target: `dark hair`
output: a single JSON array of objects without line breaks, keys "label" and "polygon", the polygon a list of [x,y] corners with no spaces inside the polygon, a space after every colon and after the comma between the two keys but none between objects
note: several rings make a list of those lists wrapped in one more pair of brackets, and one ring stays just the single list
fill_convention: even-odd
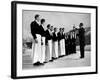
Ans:
[{"label": "dark hair", "polygon": [[80,26],[83,26],[83,23],[80,23]]},{"label": "dark hair", "polygon": [[62,28],[59,28],[60,31]]},{"label": "dark hair", "polygon": [[42,25],[44,21],[45,23],[45,19],[41,19],[41,23]]},{"label": "dark hair", "polygon": [[48,29],[50,26],[50,24],[48,24],[47,27]]},{"label": "dark hair", "polygon": [[38,15],[37,13],[35,16],[35,19],[38,19],[36,18],[40,16]]},{"label": "dark hair", "polygon": [[64,28],[61,29],[64,30]]},{"label": "dark hair", "polygon": [[56,28],[55,26],[54,30],[58,29]]}]

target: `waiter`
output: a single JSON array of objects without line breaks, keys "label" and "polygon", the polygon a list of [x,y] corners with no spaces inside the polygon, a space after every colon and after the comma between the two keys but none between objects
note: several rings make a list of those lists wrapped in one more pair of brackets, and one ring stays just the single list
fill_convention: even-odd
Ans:
[{"label": "waiter", "polygon": [[59,57],[60,57],[63,55],[61,54],[62,50],[61,52],[62,48],[61,50],[62,45],[61,41],[62,37],[61,35],[62,31],[62,28],[59,28],[59,32],[57,33],[58,37],[58,49]]},{"label": "waiter", "polygon": [[73,52],[73,47],[72,43],[73,45],[72,36],[72,31],[70,31],[69,34],[68,39],[69,45],[68,46],[69,50],[69,54],[72,54]]},{"label": "waiter", "polygon": [[71,54],[71,32],[69,32],[68,35],[68,55]]},{"label": "waiter", "polygon": [[68,42],[69,44],[68,37],[68,33],[66,33],[65,40],[65,46],[66,54],[67,56],[69,52],[68,47]]},{"label": "waiter", "polygon": [[53,37],[53,42],[54,54],[55,55],[54,58],[57,59],[58,57],[58,39],[57,32],[57,28],[54,28]]},{"label": "waiter", "polygon": [[47,50],[47,54],[48,60],[46,61],[50,60],[48,61],[53,61],[52,58],[52,34],[50,28],[51,30],[51,27],[49,23],[47,26],[46,35],[46,40]]},{"label": "waiter", "polygon": [[85,29],[83,27],[83,23],[80,23],[79,26],[79,32],[78,36],[79,36],[80,48],[80,56],[81,54],[80,58],[84,58],[84,53],[85,41],[85,34],[84,36],[85,32]]},{"label": "waiter", "polygon": [[64,56],[66,54],[65,51],[65,37],[64,28],[62,28],[62,55]]},{"label": "waiter", "polygon": [[75,26],[73,26],[73,53],[76,53],[76,35]]},{"label": "waiter", "polygon": [[52,25],[50,28],[51,37],[52,43],[52,60],[53,60],[55,55],[54,54],[54,46],[53,37],[54,27]]},{"label": "waiter", "polygon": [[41,48],[41,62],[44,63],[45,61],[46,56],[45,55],[46,46],[45,45],[45,41],[46,37],[44,28],[45,24],[45,19],[41,19],[41,23],[40,28],[41,26],[41,33],[42,37],[41,41],[42,39]]},{"label": "waiter", "polygon": [[40,17],[37,13],[35,16],[35,20],[32,22],[31,23],[30,27],[31,25],[31,33],[33,37],[32,50],[32,61],[33,65],[35,65],[42,64],[41,59],[41,32],[40,21]]}]

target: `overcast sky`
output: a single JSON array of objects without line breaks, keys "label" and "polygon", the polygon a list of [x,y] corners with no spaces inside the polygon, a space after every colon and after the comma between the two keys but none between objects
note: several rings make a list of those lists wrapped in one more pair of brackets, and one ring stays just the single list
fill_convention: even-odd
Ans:
[{"label": "overcast sky", "polygon": [[67,32],[73,28],[74,27],[72,27],[74,23],[77,28],[80,22],[82,22],[84,23],[84,27],[92,27],[90,25],[91,15],[88,13],[75,13],[65,12],[67,13],[63,12],[53,12],[49,11],[51,12],[41,11],[33,11],[35,10],[31,11],[27,10],[23,10],[23,15],[22,13],[23,17],[22,16],[23,24],[22,22],[23,26],[23,37],[25,38],[31,36],[30,31],[30,23],[34,20],[34,16],[35,14],[39,14],[40,16],[40,18],[44,18],[46,21],[45,30],[48,23],[49,24],[50,24],[54,26],[55,27],[59,28],[60,27],[64,27],[65,28],[65,32]]}]

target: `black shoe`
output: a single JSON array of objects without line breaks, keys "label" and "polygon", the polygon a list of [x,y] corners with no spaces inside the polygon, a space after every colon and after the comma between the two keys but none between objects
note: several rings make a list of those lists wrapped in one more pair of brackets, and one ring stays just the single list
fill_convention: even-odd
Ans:
[{"label": "black shoe", "polygon": [[57,57],[60,58],[60,57],[61,56]]},{"label": "black shoe", "polygon": [[48,63],[46,61],[43,63]]},{"label": "black shoe", "polygon": [[59,56],[60,59],[62,56]]},{"label": "black shoe", "polygon": [[53,56],[52,60],[54,60],[58,58],[54,58]]},{"label": "black shoe", "polygon": [[48,60],[51,62],[53,62],[53,60]]},{"label": "black shoe", "polygon": [[56,58],[52,57],[52,61],[53,60]]},{"label": "black shoe", "polygon": [[39,62],[37,62],[33,64],[33,65],[37,66],[42,64]]},{"label": "black shoe", "polygon": [[38,65],[38,62],[37,62],[33,64],[34,66]]},{"label": "black shoe", "polygon": [[44,65],[44,63],[40,63],[40,65]]},{"label": "black shoe", "polygon": [[64,55],[61,55],[61,57],[64,57]]},{"label": "black shoe", "polygon": [[65,56],[67,55],[63,55],[63,57]]},{"label": "black shoe", "polygon": [[81,57],[79,58],[83,58],[85,57]]}]

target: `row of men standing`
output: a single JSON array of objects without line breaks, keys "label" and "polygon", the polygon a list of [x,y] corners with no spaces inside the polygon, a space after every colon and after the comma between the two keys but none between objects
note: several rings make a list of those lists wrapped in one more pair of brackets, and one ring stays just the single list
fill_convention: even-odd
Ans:
[{"label": "row of men standing", "polygon": [[65,42],[66,54],[67,55],[71,54],[76,53],[76,42],[77,36],[74,25],[73,28],[73,30],[69,32],[65,35]]},{"label": "row of men standing", "polygon": [[49,24],[47,25],[47,29],[45,32],[44,27],[45,23],[45,19],[41,19],[41,21],[39,15],[37,15],[39,14],[35,15],[35,20],[31,23],[30,27],[31,25],[31,33],[33,37],[32,49],[32,53],[31,58],[32,56],[32,61],[33,65],[42,64],[46,63],[44,62],[53,61],[54,59],[58,59],[56,58],[63,56],[67,54],[67,55],[71,53],[76,53],[76,49],[75,40],[76,40],[75,35],[72,35],[75,33],[68,34],[65,38],[64,28],[60,28],[58,34],[57,32],[57,28],[53,28],[55,29],[52,28],[54,27]]},{"label": "row of men standing", "polygon": [[31,57],[32,55],[32,60],[34,65],[38,63],[41,64],[42,64],[49,61],[53,61],[53,59],[56,59],[60,56],[64,56],[65,54],[65,45],[64,32],[64,28],[60,28],[60,32],[57,33],[57,28],[54,28],[53,30],[53,25],[52,27],[49,23],[47,26],[47,30],[45,31],[43,27],[44,27],[45,21],[45,19],[41,19],[41,22],[39,16],[40,15],[35,15],[35,19],[31,24],[31,33],[34,39],[34,40],[32,44],[32,53]]}]

